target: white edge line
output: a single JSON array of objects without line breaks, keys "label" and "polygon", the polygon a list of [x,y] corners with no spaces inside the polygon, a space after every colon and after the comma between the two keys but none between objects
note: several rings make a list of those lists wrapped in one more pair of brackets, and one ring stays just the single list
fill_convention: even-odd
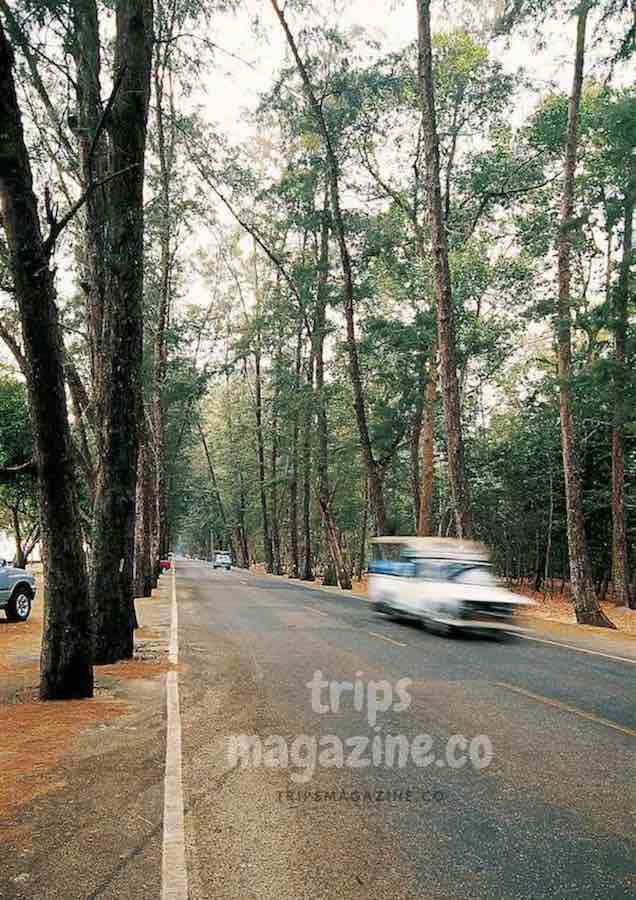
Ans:
[{"label": "white edge line", "polygon": [[187,870],[185,856],[184,815],[182,773],[181,729],[177,672],[173,670],[167,674],[167,737],[164,791],[162,870],[162,900],[187,900],[188,894]]},{"label": "white edge line", "polygon": [[400,642],[389,637],[379,634],[373,632],[369,632],[370,635],[388,642],[401,647],[405,647],[409,646],[406,643]]},{"label": "white edge line", "polygon": [[175,666],[178,662],[178,611],[176,599],[176,568],[173,560],[172,569],[171,609],[171,622],[169,646],[169,663]]},{"label": "white edge line", "polygon": [[[162,879],[161,900],[188,900],[188,884],[185,851],[184,810],[182,771],[181,727],[178,680],[178,673],[173,670],[168,672],[166,686],[167,725],[166,730],[166,754],[164,784],[163,835],[162,856]],[[174,560],[172,570],[171,625],[169,653],[169,660],[172,665],[178,663],[178,618],[176,598],[176,576]]]},{"label": "white edge line", "polygon": [[557,646],[578,652],[601,657],[629,664],[636,665],[636,660],[615,655],[604,653],[603,652],[575,646],[560,642],[537,637],[531,635],[516,633],[516,637],[524,639]]}]

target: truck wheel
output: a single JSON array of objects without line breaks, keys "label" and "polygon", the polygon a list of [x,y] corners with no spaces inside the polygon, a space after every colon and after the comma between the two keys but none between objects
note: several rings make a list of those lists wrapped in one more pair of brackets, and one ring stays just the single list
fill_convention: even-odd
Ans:
[{"label": "truck wheel", "polygon": [[395,611],[391,605],[385,598],[376,602],[376,612],[387,617],[387,618],[391,619],[395,618]]},{"label": "truck wheel", "polygon": [[24,588],[19,588],[16,592],[10,599],[7,608],[7,614],[9,621],[26,621],[30,615],[32,603],[32,595]]},{"label": "truck wheel", "polygon": [[427,629],[431,631],[435,634],[441,637],[451,637],[456,634],[456,630],[454,626],[447,623],[437,621],[434,619],[429,619],[426,624]]}]

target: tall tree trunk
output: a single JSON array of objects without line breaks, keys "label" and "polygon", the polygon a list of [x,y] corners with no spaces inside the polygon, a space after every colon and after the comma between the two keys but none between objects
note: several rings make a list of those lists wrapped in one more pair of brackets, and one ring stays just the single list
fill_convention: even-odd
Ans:
[{"label": "tall tree trunk", "polygon": [[263,539],[263,545],[266,571],[272,573],[274,564],[267,498],[265,454],[262,415],[262,387],[261,364],[261,353],[260,347],[254,352],[255,374],[255,409],[259,490]]},{"label": "tall tree trunk", "polygon": [[435,346],[431,351],[429,362],[428,377],[426,384],[420,447],[419,505],[417,531],[418,536],[430,536],[434,534],[433,508],[434,483],[435,412],[437,396],[437,355]]},{"label": "tall tree trunk", "polygon": [[242,567],[249,569],[250,565],[250,555],[245,522],[246,499],[242,475],[239,471],[239,503],[238,518],[239,522],[238,529],[238,543],[240,554],[243,560]]},{"label": "tall tree trunk", "polygon": [[45,603],[42,642],[40,695],[43,700],[89,697],[93,694],[93,672],[91,663],[90,620],[85,562],[81,532],[74,458],[66,405],[63,348],[48,248],[43,241],[13,75],[13,55],[0,22],[0,207],[8,249],[16,299],[19,308],[27,367],[27,381],[39,491],[45,587]]},{"label": "tall tree trunk", "polygon": [[25,567],[28,562],[29,558],[40,538],[40,525],[36,523],[33,527],[23,547],[22,552]]},{"label": "tall tree trunk", "polygon": [[587,548],[578,458],[572,409],[571,371],[570,249],[574,200],[574,187],[577,157],[579,114],[583,77],[586,25],[589,7],[585,1],[578,11],[574,75],[568,110],[566,149],[560,215],[560,231],[557,245],[558,267],[558,355],[559,399],[563,461],[566,497],[567,525],[571,586],[577,621],[583,624],[613,627],[602,611],[594,595],[592,572]]},{"label": "tall tree trunk", "polygon": [[535,537],[535,554],[534,565],[533,590],[534,592],[538,592],[542,586],[545,566],[545,561],[541,552],[540,533],[538,528]]},{"label": "tall tree trunk", "polygon": [[552,539],[554,511],[554,477],[551,468],[549,474],[549,504],[548,521],[545,553],[544,576],[543,580],[546,587],[547,587],[549,576],[551,561]]},{"label": "tall tree trunk", "polygon": [[[262,375],[261,371],[262,355],[262,339],[260,318],[262,310],[262,300],[257,257],[257,245],[254,239],[252,256],[254,293],[256,300],[256,317],[257,325],[255,337],[256,345],[253,351],[255,376],[254,399],[254,407],[256,426],[257,457],[263,545],[266,571],[272,574],[274,565],[273,549],[267,498],[265,448],[263,417]],[[247,379],[247,370],[244,375]]]},{"label": "tall tree trunk", "polygon": [[423,417],[424,417],[426,379],[426,358],[425,351],[422,351],[418,360],[418,377],[417,394],[412,422],[410,429],[410,444],[411,484],[415,526],[416,531],[418,522],[420,503],[420,461]]},{"label": "tall tree trunk", "polygon": [[[172,261],[172,210],[170,184],[174,166],[175,123],[172,116],[166,129],[164,105],[165,81],[174,28],[174,19],[170,18],[166,32],[156,44],[153,69],[153,79],[155,91],[155,119],[160,182],[160,269],[159,300],[153,350],[153,377],[152,414],[155,451],[156,530],[154,541],[156,550],[154,563],[158,573],[159,561],[167,556],[169,548],[169,535],[167,501],[167,470],[164,400],[167,365],[167,343],[166,338],[170,312]],[[173,101],[171,80],[168,84],[170,106]]]},{"label": "tall tree trunk", "polygon": [[[302,523],[303,543],[301,567],[301,579],[305,581],[314,581],[312,541],[311,536],[311,482],[312,460],[311,423],[311,412],[307,402],[303,415],[302,471]],[[306,379],[310,391],[312,391],[314,378],[314,361],[313,356],[311,352],[307,364]]]},{"label": "tall tree trunk", "polygon": [[[234,481],[234,496],[238,501],[235,507],[237,523],[235,529],[238,565],[243,568],[250,569],[250,555],[245,523],[246,499],[243,472],[240,458],[236,454],[233,459]],[[225,407],[226,417],[226,427],[230,445],[234,447],[234,434],[232,413],[227,403]]]},{"label": "tall tree trunk", "polygon": [[277,0],[270,1],[278,18],[293,56],[302,81],[305,93],[323,140],[328,166],[331,205],[335,232],[338,242],[343,278],[343,293],[346,330],[346,345],[348,357],[348,369],[353,392],[355,413],[364,464],[369,482],[370,499],[379,533],[384,533],[386,529],[386,514],[383,489],[383,473],[373,454],[368,426],[364,393],[358,355],[355,322],[355,303],[352,268],[347,241],[347,235],[340,200],[339,165],[320,102],[316,96],[307,69],[300,56],[296,43],[285,18],[284,13]]},{"label": "tall tree trunk", "polygon": [[328,542],[330,554],[335,563],[336,570],[339,586],[344,590],[350,590],[352,586],[351,576],[345,555],[343,553],[337,526],[333,517],[331,514],[325,514],[325,510],[323,510],[323,518],[326,535]]},{"label": "tall tree trunk", "polygon": [[163,402],[167,360],[167,352],[165,338],[168,300],[162,288],[158,323],[154,349],[154,380],[152,402],[155,478],[155,502],[156,508],[154,538],[154,564],[158,572],[159,561],[167,556],[168,548],[167,477],[166,468],[165,425]]},{"label": "tall tree trunk", "polygon": [[165,439],[165,428],[163,410],[163,392],[159,389],[154,393],[152,406],[153,410],[154,459],[155,469],[154,488],[155,508],[153,536],[153,565],[159,575],[159,564],[161,559],[165,559],[169,550],[169,530],[167,504],[168,484]]},{"label": "tall tree trunk", "polygon": [[103,324],[107,356],[104,367],[102,459],[96,486],[94,551],[91,575],[91,596],[94,630],[94,660],[98,663],[110,663],[133,656],[134,600],[133,577],[135,510],[139,423],[142,415],[143,289],[143,188],[146,133],[152,50],[152,8],[149,0],[118,0],[116,5],[115,80],[120,83],[108,123],[111,171],[123,173],[111,182],[108,197],[109,212],[108,265]]},{"label": "tall tree trunk", "polygon": [[73,365],[66,361],[65,368],[65,375],[70,397],[75,424],[72,430],[72,436],[77,435],[76,446],[77,461],[82,470],[86,481],[92,508],[95,497],[96,467],[88,440],[87,431],[85,424],[87,420],[91,425],[94,433],[96,433],[94,412],[94,408],[82,383],[79,374]]},{"label": "tall tree trunk", "polygon": [[146,448],[148,455],[148,464],[150,469],[151,485],[151,489],[149,499],[148,518],[150,533],[150,565],[151,587],[156,589],[160,573],[158,564],[159,559],[156,541],[158,533],[157,522],[157,513],[158,515],[156,492],[156,467],[154,439],[151,433],[150,424],[151,423],[147,422],[147,441]]},{"label": "tall tree trunk", "polygon": [[272,418],[271,475],[271,487],[270,491],[271,503],[271,529],[272,551],[272,572],[277,575],[281,575],[281,546],[279,520],[278,486],[277,482],[278,474],[278,429],[277,396],[273,400]]},{"label": "tall tree trunk", "polygon": [[[98,134],[102,119],[100,80],[101,63],[98,8],[95,0],[72,0],[74,34],[73,51],[76,74],[76,105],[77,125],[75,132],[78,141],[80,169],[84,188],[104,175],[107,163],[104,141]],[[88,343],[95,418],[97,422],[102,422],[104,359],[107,349],[104,345],[103,322],[103,311],[107,265],[106,226],[108,215],[106,191],[96,190],[88,197],[84,211],[84,224],[80,257],[80,284],[85,294]],[[98,442],[102,431],[96,428]]]},{"label": "tall tree trunk", "polygon": [[333,501],[330,488],[328,467],[329,451],[328,423],[324,387],[325,383],[324,348],[326,325],[326,290],[329,271],[329,188],[326,184],[321,221],[320,246],[318,260],[319,274],[316,301],[316,308],[312,338],[312,352],[315,368],[315,379],[313,397],[313,404],[315,409],[318,443],[317,451],[318,489],[319,504],[323,527],[323,535],[327,550],[327,557],[330,562],[326,568],[324,584],[338,583],[342,589],[351,589],[350,575],[337,538],[337,528],[333,510]]},{"label": "tall tree trunk", "polygon": [[358,557],[356,565],[356,577],[358,581],[361,581],[366,561],[366,551],[368,524],[368,486],[365,481],[363,515],[359,548]]},{"label": "tall tree trunk", "polygon": [[[293,410],[292,433],[290,489],[290,511],[289,518],[291,558],[290,577],[298,579],[300,572],[300,566],[298,536],[298,491],[299,469],[299,422],[300,410],[296,401]],[[301,389],[302,353],[302,325],[299,325],[297,339],[295,363],[295,394],[297,399]]]},{"label": "tall tree trunk", "polygon": [[151,529],[152,523],[152,515],[151,510],[154,504],[154,468],[151,457],[152,450],[149,444],[148,428],[143,426],[141,430],[138,464],[136,511],[135,548],[135,584],[134,591],[135,597],[150,597],[152,592],[152,562],[151,557],[152,535]]},{"label": "tall tree trunk", "polygon": [[632,246],[634,207],[636,192],[636,157],[632,154],[630,161],[630,175],[627,192],[624,201],[624,228],[622,254],[619,277],[613,296],[614,360],[615,367],[614,382],[614,407],[612,439],[612,518],[613,526],[612,549],[612,570],[613,596],[616,604],[636,608],[636,600],[631,591],[625,514],[625,402],[627,377],[626,350],[631,269],[633,250]]},{"label": "tall tree trunk", "polygon": [[233,556],[235,555],[234,541],[228,525],[227,517],[224,504],[219,490],[214,467],[208,445],[202,425],[198,421],[198,428],[206,459],[212,487],[215,500],[217,504],[222,524],[224,536],[224,541],[229,548]]},{"label": "tall tree trunk", "polygon": [[24,568],[25,564],[25,560],[22,543],[21,527],[19,517],[19,507],[14,505],[11,509],[13,529],[15,537],[16,548],[15,561],[14,565],[20,568]]},{"label": "tall tree trunk", "polygon": [[440,181],[439,146],[435,114],[430,16],[430,0],[416,0],[418,24],[418,73],[422,104],[422,130],[426,165],[430,222],[433,245],[437,300],[437,317],[440,370],[448,453],[449,476],[458,538],[469,538],[473,537],[473,526],[470,493],[465,467],[460,397],[456,366],[456,344],[454,310],[451,276],[449,267],[446,228],[443,215]]}]

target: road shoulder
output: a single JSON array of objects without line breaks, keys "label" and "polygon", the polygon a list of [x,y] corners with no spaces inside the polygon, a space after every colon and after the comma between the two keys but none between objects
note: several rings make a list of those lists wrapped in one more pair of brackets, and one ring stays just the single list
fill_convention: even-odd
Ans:
[{"label": "road shoulder", "polygon": [[[42,616],[40,603],[27,627],[0,624],[0,646],[3,650],[3,687],[0,697],[0,836],[3,847],[3,863],[0,875],[1,900],[85,900],[90,897],[138,899],[159,895],[160,887],[163,798],[162,780],[165,746],[165,680],[170,612],[169,579],[164,576],[155,597],[136,601],[141,628],[136,632],[135,659],[110,666],[95,667],[96,693],[92,700],[40,703],[37,697],[39,638]],[[6,630],[24,627],[22,636]]]}]

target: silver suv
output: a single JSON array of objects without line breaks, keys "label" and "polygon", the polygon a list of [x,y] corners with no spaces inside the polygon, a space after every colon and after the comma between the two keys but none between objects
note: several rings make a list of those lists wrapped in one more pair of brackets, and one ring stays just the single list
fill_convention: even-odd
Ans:
[{"label": "silver suv", "polygon": [[7,564],[6,560],[0,558],[0,609],[4,609],[9,620],[18,622],[27,620],[31,611],[36,592],[36,580],[34,575],[24,569]]}]

